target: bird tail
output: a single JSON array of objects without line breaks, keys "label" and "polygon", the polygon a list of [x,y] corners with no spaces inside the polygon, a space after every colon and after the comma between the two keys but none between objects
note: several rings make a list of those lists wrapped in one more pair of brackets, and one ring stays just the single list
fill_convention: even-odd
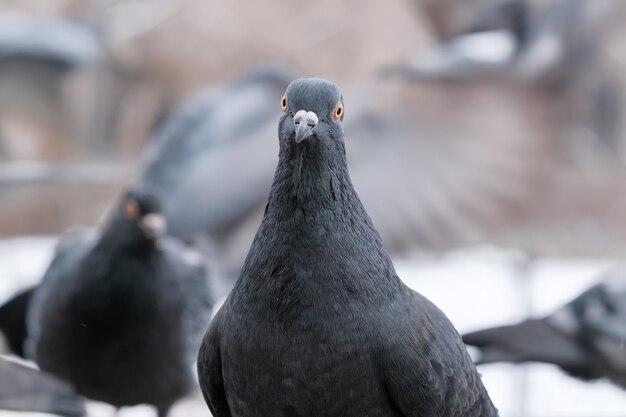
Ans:
[{"label": "bird tail", "polygon": [[0,307],[0,340],[4,339],[8,352],[3,352],[0,348],[0,353],[13,353],[24,358],[24,352],[23,348],[27,335],[27,311],[33,294],[34,294],[36,287],[31,287],[15,295]]},{"label": "bird tail", "polygon": [[540,362],[554,364],[562,367],[571,372],[581,372],[588,367],[588,356],[583,349],[578,346],[572,338],[552,327],[544,319],[530,319],[514,325],[495,327],[468,333],[463,336],[463,341],[468,345],[477,347],[481,352],[476,364],[484,364],[498,362],[510,362],[514,363],[533,362]]}]

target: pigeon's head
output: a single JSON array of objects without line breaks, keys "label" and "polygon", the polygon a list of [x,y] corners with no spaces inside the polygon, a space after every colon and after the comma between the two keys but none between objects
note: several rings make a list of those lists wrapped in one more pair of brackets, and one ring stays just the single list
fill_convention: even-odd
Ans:
[{"label": "pigeon's head", "polygon": [[342,140],[344,109],[343,98],[339,89],[331,82],[323,79],[313,78],[297,79],[290,83],[280,104],[284,114],[281,120],[279,129],[281,140],[287,141],[292,140],[299,144],[304,141],[323,140]]},{"label": "pigeon's head", "polygon": [[148,192],[136,190],[131,190],[126,193],[122,199],[118,209],[118,217],[131,231],[140,232],[143,236],[149,240],[155,240],[164,235],[166,223],[164,217],[161,212],[161,206],[159,200],[152,194]]}]

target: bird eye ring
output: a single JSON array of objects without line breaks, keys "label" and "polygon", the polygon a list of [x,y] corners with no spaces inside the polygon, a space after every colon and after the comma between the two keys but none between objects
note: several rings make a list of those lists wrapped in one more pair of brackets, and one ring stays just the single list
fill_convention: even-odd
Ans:
[{"label": "bird eye ring", "polygon": [[283,97],[280,102],[282,111],[285,112],[287,109],[287,103],[286,96],[283,96]]},{"label": "bird eye ring", "polygon": [[340,101],[335,108],[334,112],[333,113],[333,120],[337,121],[340,120],[343,115],[344,112],[343,105]]}]

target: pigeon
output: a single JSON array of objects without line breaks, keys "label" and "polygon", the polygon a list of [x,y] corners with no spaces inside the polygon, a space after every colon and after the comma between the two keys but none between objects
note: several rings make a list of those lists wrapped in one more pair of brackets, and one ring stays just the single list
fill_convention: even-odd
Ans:
[{"label": "pigeon", "polygon": [[[458,2],[447,7],[459,9],[458,13],[467,15],[447,37],[428,55],[409,65],[394,66],[385,71],[386,75],[402,75],[421,80],[467,81],[493,78],[514,81],[540,83],[546,88],[558,88],[573,82],[581,82],[581,76],[595,70],[597,61],[596,52],[600,40],[598,34],[602,19],[589,12],[588,0],[552,0],[544,7],[536,7],[527,0],[509,0],[496,2],[489,0],[476,5],[473,9],[460,12],[469,5]],[[442,3],[429,6],[434,8],[441,7]],[[608,14],[603,11],[594,14]]]},{"label": "pigeon", "polygon": [[0,410],[48,413],[68,417],[80,417],[86,415],[85,401],[77,395],[69,385],[48,374],[7,359],[0,357]]},{"label": "pigeon", "polygon": [[268,67],[253,71],[224,89],[210,89],[202,91],[168,114],[157,127],[142,156],[142,166],[139,183],[154,190],[162,202],[168,225],[168,234],[182,238],[188,238],[201,230],[218,240],[228,234],[233,224],[267,196],[271,183],[271,172],[274,162],[271,158],[258,158],[260,163],[248,162],[267,153],[271,155],[275,153],[267,138],[271,137],[275,124],[268,104],[278,101],[287,85],[293,78],[287,69]]},{"label": "pigeon", "polygon": [[343,136],[344,103],[341,92],[333,83],[320,79],[297,79],[289,85],[281,102],[283,113],[279,123],[279,160],[263,220],[253,242],[238,280],[207,331],[198,356],[198,375],[204,397],[214,417],[271,416],[422,416],[427,415],[464,416],[493,416],[497,413],[457,332],[444,314],[424,297],[405,286],[397,275],[381,240],[350,182]]},{"label": "pigeon", "polygon": [[26,319],[27,309],[36,287],[31,287],[19,293],[0,306],[0,334],[4,337],[11,352],[21,357],[25,357],[23,348],[27,333],[27,326]]},{"label": "pigeon", "polygon": [[624,344],[626,340],[626,291],[625,270],[614,270],[603,280],[585,291],[573,300],[546,317],[540,318],[530,318],[517,324],[495,327],[468,333],[462,336],[465,344],[477,347],[480,352],[476,364],[485,364],[499,362],[524,363],[529,362],[540,362],[556,365],[569,375],[584,380],[595,380],[603,377],[626,389],[626,355],[624,355]]},{"label": "pigeon", "polygon": [[102,233],[90,232],[77,233],[63,240],[28,308],[28,334],[25,347],[26,353],[40,368],[69,382],[85,397],[109,403],[117,407],[147,403],[157,407],[159,417],[165,417],[171,405],[178,399],[191,392],[197,385],[192,368],[204,332],[209,322],[212,305],[211,288],[199,256],[175,240],[163,237],[165,225],[158,200],[148,191],[138,188],[123,195]]}]

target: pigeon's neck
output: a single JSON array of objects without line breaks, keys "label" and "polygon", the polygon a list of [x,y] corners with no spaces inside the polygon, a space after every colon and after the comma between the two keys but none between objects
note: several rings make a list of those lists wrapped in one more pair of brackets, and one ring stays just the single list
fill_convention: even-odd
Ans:
[{"label": "pigeon's neck", "polygon": [[[379,235],[362,205],[350,181],[343,144],[334,143],[335,149],[323,149],[295,145],[281,150],[279,161],[264,218],[246,260],[242,274],[242,279],[257,281],[269,280],[272,286],[281,281],[314,282],[314,287],[321,292],[323,287],[334,293],[342,293],[350,298],[371,297],[372,293],[379,291],[388,295],[398,287],[399,281]],[[297,296],[306,298],[305,293]]]},{"label": "pigeon's neck", "polygon": [[283,224],[290,223],[290,231],[307,234],[317,225],[327,227],[332,223],[343,223],[360,224],[365,226],[372,238],[379,238],[352,185],[348,172],[344,146],[340,143],[323,146],[318,143],[293,144],[280,150],[279,161],[266,210],[264,221],[280,229]]},{"label": "pigeon's neck", "polygon": [[147,239],[137,225],[133,224],[124,224],[125,221],[121,219],[113,219],[103,232],[96,246],[96,249],[104,249],[115,252],[118,251],[130,254],[137,254],[143,256],[157,252],[157,240]]}]

